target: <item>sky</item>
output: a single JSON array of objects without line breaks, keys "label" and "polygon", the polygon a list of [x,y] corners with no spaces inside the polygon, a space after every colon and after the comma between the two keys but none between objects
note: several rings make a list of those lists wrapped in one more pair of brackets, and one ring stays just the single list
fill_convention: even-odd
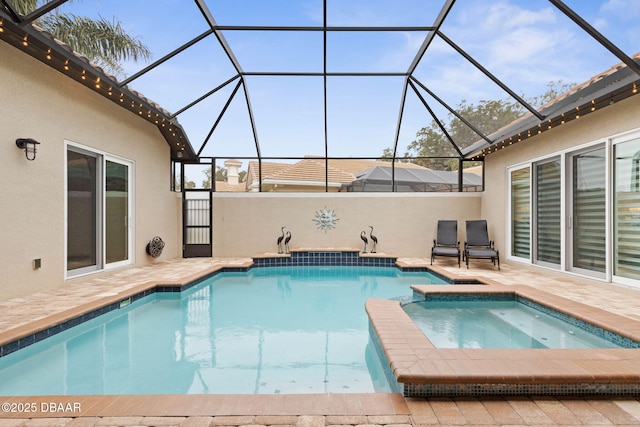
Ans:
[{"label": "sky", "polygon": [[[441,31],[518,94],[529,98],[544,93],[549,82],[580,83],[620,62],[546,0],[457,0]],[[257,148],[251,129],[246,99],[250,101],[255,122],[260,153],[264,157],[293,157],[325,154],[323,77],[246,76],[201,154],[223,158],[257,156]],[[328,155],[339,157],[376,157],[394,145],[405,77],[328,77],[327,82],[327,129]],[[151,49],[155,61],[209,28],[192,0],[77,0],[61,6],[61,11],[87,16],[119,20],[130,34],[137,37]],[[237,74],[215,37],[211,36],[132,82],[128,85],[171,112],[176,112]],[[427,33],[423,31],[377,32],[329,32],[327,36],[327,70],[331,72],[407,72]],[[244,71],[323,72],[323,37],[321,32],[225,31],[224,35]],[[509,96],[442,40],[436,37],[414,72],[414,76],[450,106],[490,99],[505,99]],[[432,26],[444,0],[327,0],[327,25],[332,26]],[[323,21],[322,0],[208,0],[208,7],[219,25],[321,26]],[[630,56],[640,51],[640,0],[564,0],[572,8]],[[235,80],[178,116],[194,149],[198,151],[237,85]],[[432,118],[413,91],[408,89],[398,141],[399,155]],[[447,119],[447,111],[425,92],[421,92],[440,120]],[[148,64],[125,63],[125,74],[134,74]]]}]

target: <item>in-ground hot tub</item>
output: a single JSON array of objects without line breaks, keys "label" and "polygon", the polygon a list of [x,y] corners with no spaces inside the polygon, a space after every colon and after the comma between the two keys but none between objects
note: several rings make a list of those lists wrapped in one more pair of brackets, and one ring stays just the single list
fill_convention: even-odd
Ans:
[{"label": "in-ground hot tub", "polygon": [[575,327],[588,328],[615,343],[616,348],[528,348],[524,349],[494,348],[437,348],[396,301],[369,299],[366,304],[373,338],[379,341],[384,365],[388,366],[387,375],[406,396],[472,396],[497,395],[640,395],[640,322],[588,306],[526,286],[510,287],[496,285],[478,286],[460,285],[455,287],[429,286],[414,286],[414,300],[445,300],[512,299],[563,318]]}]

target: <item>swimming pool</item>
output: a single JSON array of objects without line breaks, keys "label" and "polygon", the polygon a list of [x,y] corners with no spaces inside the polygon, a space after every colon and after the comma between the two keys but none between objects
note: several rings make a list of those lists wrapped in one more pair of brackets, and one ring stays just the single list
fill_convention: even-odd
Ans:
[{"label": "swimming pool", "polygon": [[445,281],[425,272],[403,272],[397,268],[308,266],[296,267],[255,268],[243,273],[221,273],[182,293],[156,293],[42,341],[0,358],[0,395],[172,394],[197,393],[253,394],[265,393],[386,392],[390,390],[375,350],[370,341],[368,320],[363,307],[366,298],[389,298],[411,295],[410,284],[441,284]]},{"label": "swimming pool", "polygon": [[405,305],[404,309],[436,348],[529,348],[533,349],[560,348],[620,348],[623,346],[599,335],[579,327],[576,322],[570,323],[548,313],[539,310],[515,300],[487,300],[449,301],[421,301]]}]

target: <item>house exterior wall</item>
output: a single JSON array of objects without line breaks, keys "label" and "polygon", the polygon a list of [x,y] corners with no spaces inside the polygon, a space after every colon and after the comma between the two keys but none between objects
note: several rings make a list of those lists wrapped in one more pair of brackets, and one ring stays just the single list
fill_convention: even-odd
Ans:
[{"label": "house exterior wall", "polygon": [[[464,242],[464,220],[480,218],[481,193],[340,193],[336,194],[328,193],[271,193],[249,194],[217,193],[213,195],[213,254],[218,257],[237,256],[250,256],[262,253],[275,253],[277,249],[276,241],[282,226],[293,233],[290,248],[363,248],[359,235],[364,230],[369,234],[369,226],[374,226],[374,234],[379,238],[378,251],[406,257],[428,257],[435,237],[437,219],[457,219],[459,223],[458,238]],[[326,208],[334,211],[337,218],[335,228],[326,231],[318,230],[314,220],[317,211]]]},{"label": "house exterior wall", "polygon": [[[158,234],[166,243],[164,253],[158,260],[179,256],[181,252],[179,196],[170,191],[169,148],[159,131],[151,124],[137,117],[45,65],[4,43],[0,43],[0,94],[3,104],[0,120],[0,179],[3,187],[0,202],[0,269],[0,300],[62,286],[65,282],[65,141],[76,143],[95,150],[134,161],[134,263],[139,266],[154,262],[145,252],[147,242]],[[36,161],[27,161],[24,152],[16,147],[15,139],[28,137],[40,141]],[[42,259],[42,267],[34,270],[32,261],[37,258]]]},{"label": "house exterior wall", "polygon": [[599,111],[594,112],[509,147],[488,155],[485,160],[485,177],[486,187],[482,197],[481,216],[488,219],[489,225],[490,238],[494,239],[505,260],[508,251],[507,244],[508,240],[507,231],[508,211],[510,207],[507,168],[525,162],[545,157],[561,151],[571,150],[580,146],[593,143],[603,142],[612,137],[636,129],[640,129],[640,97],[634,96]]}]

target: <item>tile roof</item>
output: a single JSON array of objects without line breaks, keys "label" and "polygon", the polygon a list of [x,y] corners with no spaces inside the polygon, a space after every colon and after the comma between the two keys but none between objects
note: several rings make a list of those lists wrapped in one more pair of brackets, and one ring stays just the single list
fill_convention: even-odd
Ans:
[{"label": "tile roof", "polygon": [[[285,163],[265,162],[261,162],[263,179],[268,176],[290,166],[290,164]],[[247,181],[250,183],[259,180],[258,173],[258,161],[251,161],[248,166],[248,170]]]},{"label": "tile roof", "polygon": [[[608,69],[592,77],[588,80],[571,88],[571,89],[552,100],[548,102],[539,108],[539,110],[543,110],[548,107],[593,84],[609,76],[622,69],[628,66],[623,62],[621,62]],[[640,52],[639,52],[630,57],[635,61],[640,60]]]},{"label": "tile roof", "polygon": [[[620,62],[610,68],[592,77],[588,80],[571,88],[571,89],[544,104],[538,108],[538,111],[549,116],[549,117],[563,113],[561,101],[567,102],[573,96],[581,98],[592,96],[588,94],[583,95],[579,92],[588,90],[590,86],[595,85],[618,72],[628,67],[624,62]],[[515,136],[519,132],[523,130],[520,126],[527,126],[535,116],[531,112],[527,112],[513,121],[495,131],[488,137],[496,143],[500,140]],[[480,150],[487,145],[484,140],[480,140],[465,149],[467,154]],[[637,62],[640,60],[640,52],[639,52],[630,57]],[[609,85],[613,84],[609,81]]]},{"label": "tile roof", "polygon": [[314,182],[324,182],[328,171],[328,181],[332,182],[347,183],[353,181],[354,175],[350,173],[332,166],[329,164],[327,168],[324,159],[304,159],[265,177],[266,179],[273,180],[299,181]]},{"label": "tile roof", "polygon": [[[325,161],[323,157],[315,156],[307,156],[294,164],[272,163],[262,162],[262,170],[263,180],[293,181],[302,182],[324,182],[326,173],[325,166]],[[340,183],[349,183],[356,179],[356,174],[376,166],[390,166],[390,162],[381,160],[351,159],[328,159],[328,166],[329,182]],[[249,168],[250,182],[258,181],[258,162],[249,162]],[[402,163],[396,162],[396,168],[426,169],[421,166],[411,163]]]}]

